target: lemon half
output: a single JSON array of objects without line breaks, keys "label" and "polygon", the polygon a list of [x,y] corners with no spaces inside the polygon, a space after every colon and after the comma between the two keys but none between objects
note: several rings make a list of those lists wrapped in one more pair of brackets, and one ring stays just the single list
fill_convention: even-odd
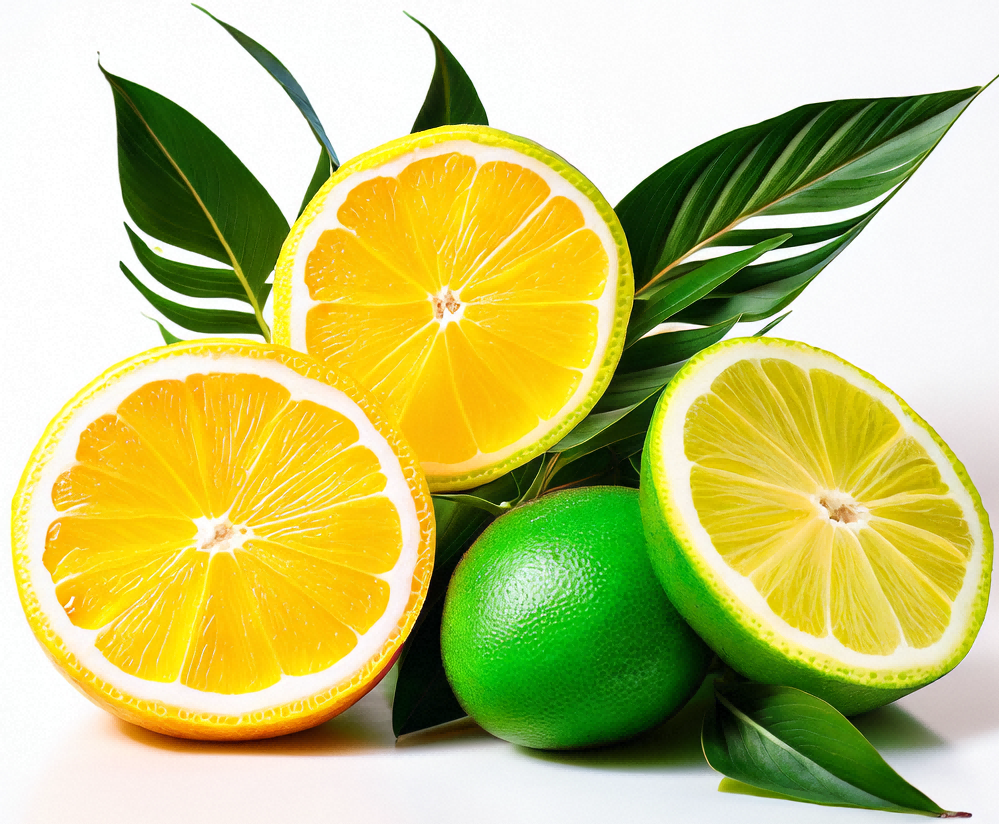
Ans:
[{"label": "lemon half", "polygon": [[530,141],[485,126],[449,126],[400,138],[360,156],[341,167],[321,189],[291,231],[277,263],[275,286],[275,340],[342,368],[372,392],[411,443],[434,491],[469,488],[511,470],[557,442],[588,412],[608,384],[621,353],[633,295],[631,261],[623,231],[611,207],[585,177],[559,157]]},{"label": "lemon half", "polygon": [[17,586],[28,621],[45,651],[71,682],[102,707],[149,729],[183,737],[236,739],[277,735],[317,724],[349,706],[371,688],[393,662],[423,602],[432,568],[434,519],[429,492],[409,447],[383,418],[368,394],[312,358],[281,347],[207,339],[153,350],[112,367],[73,398],[49,425],[31,457],[14,500],[12,543]]},{"label": "lemon half", "polygon": [[940,677],[966,656],[985,616],[994,547],[987,514],[965,470],[937,434],[897,396],[869,375],[829,353],[794,342],[772,339],[726,340],[698,354],[676,375],[660,402],[651,425],[643,460],[642,501],[654,566],[671,599],[689,623],[729,665],[754,680],[800,687],[850,714],[878,707]]}]

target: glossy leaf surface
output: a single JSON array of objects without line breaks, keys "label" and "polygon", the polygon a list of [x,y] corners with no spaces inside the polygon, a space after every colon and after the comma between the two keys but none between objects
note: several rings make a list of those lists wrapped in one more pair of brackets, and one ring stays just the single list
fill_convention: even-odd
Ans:
[{"label": "glossy leaf surface", "polygon": [[156,92],[102,70],[113,92],[117,122],[119,171],[123,199],[130,217],[143,232],[162,241],[231,266],[255,315],[255,333],[270,337],[261,311],[267,290],[267,281],[289,227],[277,206],[255,177],[215,134],[190,113]]},{"label": "glossy leaf surface", "polygon": [[950,817],[967,815],[948,813],[897,774],[849,720],[824,701],[794,688],[744,683],[716,686],[715,706],[705,716],[701,742],[709,764],[724,775],[751,785],[797,799],[817,803]]},{"label": "glossy leaf surface", "polygon": [[431,39],[435,53],[435,69],[425,101],[412,127],[412,133],[445,125],[461,124],[488,125],[487,115],[470,78],[452,53],[428,27],[411,15],[406,15],[424,29]]}]

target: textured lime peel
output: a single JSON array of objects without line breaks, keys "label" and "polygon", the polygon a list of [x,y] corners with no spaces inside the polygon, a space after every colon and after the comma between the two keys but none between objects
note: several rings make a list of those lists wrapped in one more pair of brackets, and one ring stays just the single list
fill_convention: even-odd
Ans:
[{"label": "textured lime peel", "polygon": [[676,607],[723,659],[742,674],[762,682],[796,686],[851,714],[881,706],[944,675],[968,653],[985,615],[994,547],[986,512],[963,466],[936,433],[901,400],[877,380],[833,355],[798,343],[769,338],[725,341],[699,353],[679,373],[663,395],[650,427],[643,463],[642,503],[654,566]]}]

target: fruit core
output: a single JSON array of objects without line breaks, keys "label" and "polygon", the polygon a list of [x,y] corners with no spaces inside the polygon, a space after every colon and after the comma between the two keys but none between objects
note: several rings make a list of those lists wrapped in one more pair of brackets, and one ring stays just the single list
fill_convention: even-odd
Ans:
[{"label": "fruit core", "polygon": [[826,493],[820,496],[818,502],[823,509],[829,520],[842,524],[865,523],[868,519],[870,514],[866,507],[855,501],[851,496],[838,491]]},{"label": "fruit core", "polygon": [[199,518],[194,520],[198,528],[197,545],[198,550],[212,554],[223,552],[231,553],[242,547],[245,542],[253,537],[252,531],[246,525],[232,525],[226,516],[219,518]]},{"label": "fruit core", "polygon": [[435,295],[429,296],[434,309],[434,316],[435,320],[440,321],[442,326],[453,320],[459,320],[463,304],[459,302],[458,297],[449,287],[444,287]]}]

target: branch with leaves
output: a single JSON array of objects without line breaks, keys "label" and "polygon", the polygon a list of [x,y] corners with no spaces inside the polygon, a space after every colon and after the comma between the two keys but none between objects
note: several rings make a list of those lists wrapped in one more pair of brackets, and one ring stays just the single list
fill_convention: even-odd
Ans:
[{"label": "branch with leaves", "polygon": [[[636,293],[623,354],[609,387],[587,416],[549,452],[477,489],[434,497],[438,533],[435,568],[426,602],[401,656],[393,709],[395,735],[410,733],[464,716],[446,680],[440,654],[441,612],[449,579],[461,556],[495,517],[550,490],[596,483],[638,487],[642,447],[655,405],[664,388],[689,358],[729,334],[739,323],[769,321],[756,334],[766,334],[786,316],[785,309],[860,233],[913,175],[982,87],[910,97],[835,101],[808,105],[716,138],[667,163],[636,186],[616,208],[633,257]],[[115,99],[121,191],[129,217],[144,235],[222,266],[195,265],[155,252],[130,225],[125,227],[134,257],[151,279],[176,297],[162,296],[121,263],[122,273],[165,319],[195,333],[271,336],[263,313],[271,290],[270,276],[290,224],[255,177],[206,125],[169,99],[101,68]],[[703,742],[708,763],[728,776],[798,800],[951,816],[896,775],[855,728],[830,706],[798,690],[721,681],[704,725]],[[412,131],[452,124],[488,124],[487,114],[471,80],[454,55],[430,29],[412,17],[429,35],[435,54],[435,72]],[[197,6],[217,23],[283,88],[305,119],[321,150],[298,214],[340,165],[335,150],[305,91],[282,62],[258,42]],[[787,228],[741,228],[754,217],[795,216]],[[242,301],[244,310],[188,305],[181,298]],[[855,214],[829,222],[824,214],[845,210]],[[179,339],[155,320],[166,344]]]}]

